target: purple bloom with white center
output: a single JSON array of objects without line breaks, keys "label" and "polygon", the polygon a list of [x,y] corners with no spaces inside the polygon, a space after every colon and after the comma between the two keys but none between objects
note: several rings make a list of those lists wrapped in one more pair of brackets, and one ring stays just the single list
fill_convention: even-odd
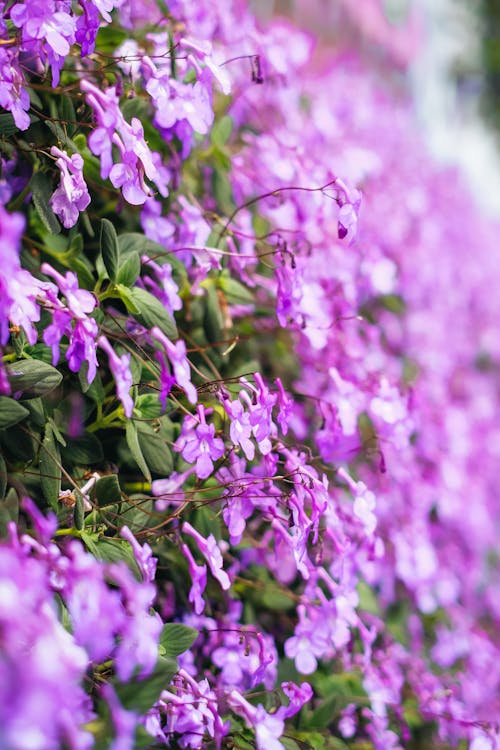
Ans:
[{"label": "purple bloom with white center", "polygon": [[201,479],[205,479],[213,472],[214,466],[213,462],[221,458],[224,453],[224,444],[221,439],[215,437],[215,428],[213,424],[208,425],[206,421],[204,405],[198,405],[198,411],[199,423],[194,430],[190,432],[186,437],[182,436],[181,442],[178,440],[174,446],[175,450],[182,452],[182,456],[187,463],[192,463],[196,462],[196,474]]},{"label": "purple bloom with white center", "polygon": [[119,356],[116,353],[105,336],[100,336],[96,343],[105,350],[108,356],[109,366],[114,378],[118,397],[122,403],[125,415],[129,419],[132,415],[134,404],[132,397],[130,395],[130,390],[133,384],[133,379],[130,367],[131,356],[129,352]]},{"label": "purple bloom with white center", "polygon": [[86,209],[90,202],[90,198],[87,187],[82,174],[83,160],[79,153],[69,157],[67,153],[54,146],[51,149],[51,154],[57,157],[56,163],[61,173],[59,186],[53,194],[50,200],[50,204],[54,212],[61,220],[65,228],[70,228],[76,224],[80,212]]},{"label": "purple bloom with white center", "polygon": [[151,329],[151,336],[162,344],[174,373],[174,377],[170,376],[165,358],[162,353],[157,352],[156,356],[162,368],[161,376],[162,388],[160,399],[165,407],[167,396],[173,383],[175,383],[184,390],[190,403],[194,405],[197,401],[197,392],[191,381],[189,362],[186,355],[186,347],[184,342],[181,338],[174,344],[170,341],[160,329],[156,326]]},{"label": "purple bloom with white center", "polygon": [[215,538],[212,534],[206,539],[193,528],[188,522],[184,522],[182,528],[183,533],[190,535],[196,542],[198,548],[206,560],[214,577],[218,580],[223,590],[229,589],[231,584],[229,576],[223,569],[223,562],[221,550]]}]

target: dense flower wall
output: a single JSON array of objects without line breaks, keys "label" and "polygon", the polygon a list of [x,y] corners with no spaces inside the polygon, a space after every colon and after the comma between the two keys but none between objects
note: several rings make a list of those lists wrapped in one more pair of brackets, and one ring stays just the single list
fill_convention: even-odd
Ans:
[{"label": "dense flower wall", "polygon": [[481,196],[472,196],[459,174],[434,164],[419,136],[409,104],[346,45],[334,58],[314,57],[315,38],[281,19],[262,29],[243,0],[78,0],[0,2],[0,234],[1,272],[0,469],[0,746],[8,750],[120,750],[161,747],[277,750],[458,747],[492,750],[500,745],[500,690],[497,466],[499,461],[498,379],[500,299],[497,294],[500,227],[481,217]]}]

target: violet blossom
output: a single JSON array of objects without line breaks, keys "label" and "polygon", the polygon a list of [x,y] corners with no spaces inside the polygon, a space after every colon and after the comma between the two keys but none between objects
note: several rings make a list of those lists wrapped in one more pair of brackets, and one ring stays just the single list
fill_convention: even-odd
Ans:
[{"label": "violet blossom", "polygon": [[215,437],[215,428],[213,424],[206,424],[205,408],[200,404],[197,409],[199,422],[196,427],[180,438],[174,445],[174,449],[182,453],[182,457],[189,463],[196,462],[196,474],[201,479],[205,479],[213,472],[214,462],[221,458],[225,450],[223,441],[219,438]]},{"label": "violet blossom", "polygon": [[98,345],[105,350],[108,356],[109,365],[115,381],[117,394],[123,406],[125,416],[129,419],[132,415],[134,404],[133,400],[130,394],[130,390],[133,384],[133,378],[130,367],[131,356],[129,352],[118,356],[105,336],[100,336],[97,341]]},{"label": "violet blossom", "polygon": [[192,537],[195,541],[199,550],[206,560],[214,577],[218,580],[223,590],[228,590],[232,584],[228,575],[223,569],[223,561],[221,549],[213,534],[210,534],[206,540],[196,529],[194,529],[188,522],[184,522],[182,526],[182,531]]},{"label": "violet blossom", "polygon": [[70,228],[76,224],[80,212],[86,209],[90,202],[90,196],[82,174],[83,160],[79,153],[69,157],[67,153],[54,146],[51,149],[51,154],[57,157],[56,163],[60,170],[60,183],[50,200],[50,204],[54,212],[61,220],[65,228]]},{"label": "violet blossom", "polygon": [[192,405],[197,403],[197,392],[191,381],[189,362],[186,355],[186,347],[184,341],[180,338],[174,345],[156,325],[151,330],[151,337],[161,343],[164,349],[174,373],[172,378],[169,372],[166,359],[164,354],[157,351],[156,356],[161,366],[161,375],[162,389],[160,395],[160,399],[165,407],[167,397],[172,385],[175,383],[185,391],[189,401]]}]

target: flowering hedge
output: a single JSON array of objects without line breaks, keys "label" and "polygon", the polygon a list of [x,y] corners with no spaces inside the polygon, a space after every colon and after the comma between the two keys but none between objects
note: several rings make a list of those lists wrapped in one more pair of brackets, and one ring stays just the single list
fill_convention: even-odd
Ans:
[{"label": "flowering hedge", "polygon": [[497,562],[498,370],[498,227],[484,220],[458,175],[435,166],[418,138],[409,106],[392,96],[353,53],[314,65],[313,39],[283,20],[261,29],[244,0],[30,0],[0,3],[1,298],[0,443],[0,746],[6,750],[192,748],[316,750],[462,747],[489,750],[500,743],[499,579]]}]

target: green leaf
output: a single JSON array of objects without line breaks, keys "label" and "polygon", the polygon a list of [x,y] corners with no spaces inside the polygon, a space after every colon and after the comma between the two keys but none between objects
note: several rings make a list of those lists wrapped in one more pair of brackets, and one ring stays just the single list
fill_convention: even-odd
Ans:
[{"label": "green leaf", "polygon": [[0,396],[0,429],[5,429],[9,428],[23,420],[29,415],[29,411],[17,401],[11,398]]},{"label": "green leaf", "polygon": [[52,234],[59,234],[61,230],[61,226],[50,206],[49,199],[53,192],[53,186],[51,181],[45,174],[38,172],[32,176],[31,183],[32,199],[38,214],[45,228]]},{"label": "green leaf", "polygon": [[111,281],[115,282],[117,280],[119,265],[119,254],[120,256],[117,234],[113,224],[107,219],[101,219],[100,249],[104,265]]},{"label": "green leaf", "polygon": [[140,272],[141,266],[140,258],[137,252],[132,252],[126,257],[120,265],[117,276],[117,282],[125,286],[130,287],[135,283]]},{"label": "green leaf", "polygon": [[163,305],[156,297],[149,292],[139,287],[135,287],[130,290],[132,300],[140,312],[135,316],[137,320],[148,328],[158,326],[168,338],[174,340],[178,338],[177,328],[175,322]]},{"label": "green leaf", "polygon": [[231,116],[225,115],[217,121],[216,121],[211,131],[210,136],[212,143],[217,146],[220,147],[224,146],[231,134],[233,127],[233,122]]},{"label": "green leaf", "polygon": [[121,683],[115,683],[115,690],[122,704],[127,710],[134,711],[144,714],[156,703],[162,691],[168,688],[170,681],[178,670],[178,666],[175,659],[160,657],[152,674],[147,678],[143,680],[134,679],[130,680],[125,684]]},{"label": "green leaf", "polygon": [[115,288],[118,295],[121,300],[124,304],[128,312],[134,315],[141,313],[139,307],[134,300],[132,293],[133,290],[126,286],[121,284],[116,284]]},{"label": "green leaf", "polygon": [[173,461],[171,451],[165,440],[158,434],[154,430],[148,423],[137,423],[137,430],[138,440],[141,451],[150,470],[155,473],[164,476],[169,476],[173,470]]},{"label": "green leaf", "polygon": [[7,485],[7,469],[4,457],[0,453],[0,499],[4,499]]},{"label": "green leaf", "polygon": [[211,284],[205,288],[203,327],[208,341],[213,344],[222,340],[223,336],[223,318],[218,299],[216,290],[214,286]]},{"label": "green leaf", "polygon": [[82,392],[92,399],[95,403],[102,404],[105,398],[105,393],[101,378],[99,374],[97,374],[93,381],[89,385],[86,372],[88,367],[82,367],[77,374]]},{"label": "green leaf", "polygon": [[166,656],[172,657],[176,657],[188,650],[197,638],[199,633],[196,629],[179,623],[166,623],[163,628],[160,637],[160,644],[163,648]]},{"label": "green leaf", "polygon": [[95,491],[97,502],[100,506],[110,505],[115,503],[119,503],[122,499],[120,486],[118,478],[116,474],[105,476],[96,481]]},{"label": "green leaf", "polygon": [[62,449],[62,456],[64,464],[69,464],[77,466],[84,466],[95,463],[99,463],[104,459],[102,445],[95,435],[88,433],[78,438],[70,439],[66,434],[67,446]]},{"label": "green leaf", "polygon": [[62,476],[60,450],[55,438],[51,425],[47,424],[45,429],[45,433],[39,455],[39,460],[40,480],[43,494],[46,500],[54,511],[57,511],[59,506],[59,496],[61,488],[61,480]]},{"label": "green leaf", "polygon": [[99,550],[97,545],[98,537],[96,534],[90,534],[82,530],[81,535],[81,539],[87,548],[90,553],[95,557],[99,559]]},{"label": "green leaf", "polygon": [[224,293],[227,299],[230,304],[254,304],[255,301],[252,292],[242,284],[229,276],[221,275],[217,280],[217,285]]},{"label": "green leaf", "polygon": [[140,446],[137,429],[135,425],[132,421],[127,421],[126,428],[126,438],[127,444],[135,461],[142,472],[147,481],[151,483],[151,473],[145,459]]},{"label": "green leaf", "polygon": [[[19,129],[15,123],[14,119],[11,113],[7,112],[8,113],[0,113],[0,136],[4,136],[9,137],[19,132]],[[30,115],[30,124],[39,121],[38,117],[34,115]]]},{"label": "green leaf", "polygon": [[27,360],[22,360],[12,364],[7,364],[5,367],[10,384],[14,393],[21,393],[22,398],[27,399],[45,395],[55,389],[62,381],[62,374],[55,368],[51,365],[43,361],[36,359],[31,359]]},{"label": "green leaf", "polygon": [[154,419],[159,417],[162,412],[162,407],[157,394],[148,393],[150,394],[143,394],[136,399],[134,408],[139,414],[142,419]]},{"label": "green leaf", "polygon": [[15,489],[11,487],[8,492],[3,502],[0,502],[0,537],[4,538],[7,534],[7,524],[12,521],[18,524],[19,514],[19,498]]},{"label": "green leaf", "polygon": [[166,250],[164,246],[151,240],[139,233],[123,233],[118,238],[120,250],[122,254],[128,254],[132,252],[137,252],[139,256],[146,255],[161,265],[167,261],[172,267],[174,274],[182,279],[186,278],[187,273],[184,264],[173,254]]},{"label": "green leaf", "polygon": [[[137,496],[135,495],[130,497],[130,503],[121,503],[121,510],[119,513],[119,520],[131,530],[135,534],[152,527],[156,527],[162,520],[162,516],[155,509],[153,500],[148,496]],[[116,518],[117,512],[115,512],[115,517],[114,521],[116,524]]]},{"label": "green leaf", "polygon": [[74,509],[74,525],[77,530],[82,530],[84,526],[84,498],[80,492],[76,491],[75,494],[76,499]]},{"label": "green leaf", "polygon": [[103,537],[95,543],[95,549],[94,553],[97,558],[108,563],[125,562],[130,569],[139,581],[142,577],[136,561],[130,543],[124,540],[116,539],[107,537]]}]

